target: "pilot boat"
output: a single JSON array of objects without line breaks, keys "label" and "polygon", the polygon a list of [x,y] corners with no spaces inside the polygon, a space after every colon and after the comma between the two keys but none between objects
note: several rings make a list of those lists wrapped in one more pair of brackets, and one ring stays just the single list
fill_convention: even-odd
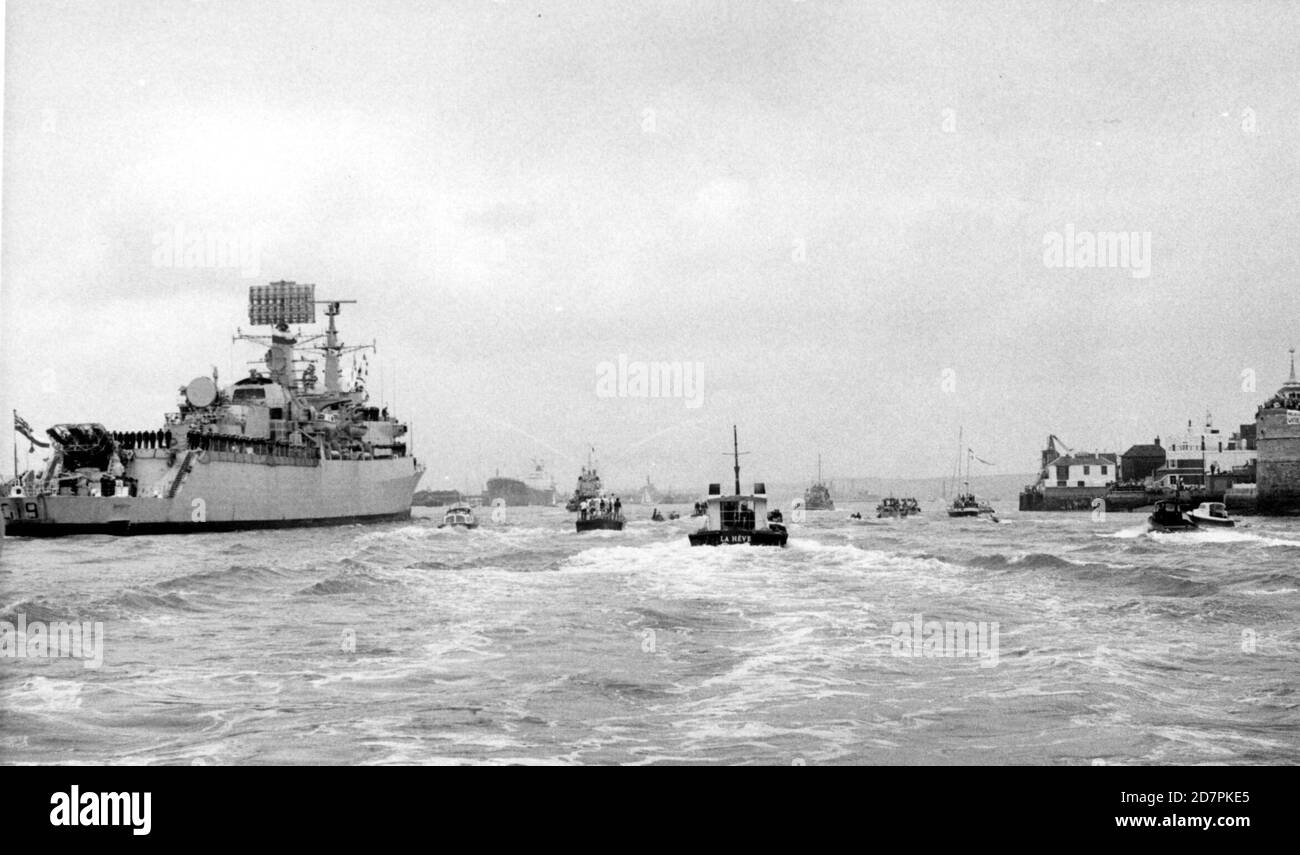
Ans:
[{"label": "pilot boat", "polygon": [[1153,512],[1148,516],[1149,531],[1169,533],[1196,530],[1197,522],[1191,515],[1183,511],[1183,502],[1176,496],[1175,498],[1158,501]]},{"label": "pilot boat", "polygon": [[[752,493],[743,494],[740,487],[738,437],[736,428],[733,424],[733,447],[735,480],[733,494],[723,495],[720,483],[710,483],[706,503],[705,522],[703,528],[687,535],[691,546],[735,544],[785,547],[789,535],[783,524],[769,521],[766,492],[764,483],[754,483]],[[757,521],[763,521],[761,528]]]}]

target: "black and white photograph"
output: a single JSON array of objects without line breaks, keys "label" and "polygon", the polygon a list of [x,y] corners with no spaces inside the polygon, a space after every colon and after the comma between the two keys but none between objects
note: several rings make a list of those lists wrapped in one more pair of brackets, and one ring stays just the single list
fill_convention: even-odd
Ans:
[{"label": "black and white photograph", "polygon": [[[0,408],[14,424],[0,436],[0,765],[37,767],[462,766],[1260,767],[1300,764],[1300,6],[1287,2],[1084,0],[657,0],[7,0],[4,11]],[[1163,792],[1157,819],[1230,836],[1250,823],[1251,803]],[[115,822],[84,785],[51,797],[52,826]],[[1122,827],[1154,804],[1118,785],[1099,823]]]}]

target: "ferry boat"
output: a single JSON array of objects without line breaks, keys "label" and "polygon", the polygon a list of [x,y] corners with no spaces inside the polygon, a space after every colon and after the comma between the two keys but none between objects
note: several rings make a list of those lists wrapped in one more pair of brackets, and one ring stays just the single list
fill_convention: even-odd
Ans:
[{"label": "ferry boat", "polygon": [[[407,451],[408,426],[370,403],[360,373],[346,389],[340,378],[339,358],[373,346],[343,347],[334,321],[347,300],[316,301],[314,284],[283,281],[249,288],[249,322],[273,328],[269,336],[237,334],[236,339],[265,346],[265,372],[256,369],[232,384],[220,386],[216,370],[182,386],[178,408],[148,430],[116,430],[96,422],[64,423],[47,429],[52,454],[42,471],[24,474],[19,495],[0,498],[0,510],[9,536],[116,535],[204,532],[409,519],[413,495],[425,468]],[[316,307],[323,304],[328,326],[324,333],[304,337],[289,324],[315,324]],[[317,364],[298,355],[298,347],[324,357],[324,380],[317,376]]]},{"label": "ferry boat", "polygon": [[455,504],[444,513],[443,521],[438,528],[449,527],[462,527],[468,529],[474,529],[479,525],[473,508],[466,504]]},{"label": "ferry boat", "polygon": [[[747,544],[755,546],[785,546],[789,536],[783,524],[768,521],[766,489],[764,483],[755,483],[753,493],[741,494],[737,428],[733,425],[733,446],[735,485],[733,494],[723,496],[720,483],[710,483],[706,503],[706,520],[703,528],[688,535],[690,546],[736,544]],[[757,521],[765,521],[761,528]]]}]

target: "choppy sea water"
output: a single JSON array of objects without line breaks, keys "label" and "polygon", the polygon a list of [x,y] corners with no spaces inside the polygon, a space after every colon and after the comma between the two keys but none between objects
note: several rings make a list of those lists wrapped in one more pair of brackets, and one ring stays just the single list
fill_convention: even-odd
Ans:
[{"label": "choppy sea water", "polygon": [[[631,507],[625,532],[575,534],[571,515],[559,509],[510,509],[508,520],[472,531],[439,529],[440,510],[422,509],[402,524],[191,536],[6,540],[0,562],[0,621],[103,621],[103,666],[65,658],[0,658],[0,763],[407,764],[469,763],[928,764],[1168,764],[1300,763],[1300,521],[1247,518],[1243,529],[1187,534],[1147,534],[1140,514],[1003,514],[1000,520],[950,520],[933,504],[920,519],[850,522],[851,505],[792,524],[789,548],[689,548],[693,519],[650,523],[648,508]],[[898,625],[916,621],[997,624],[996,656],[961,656],[953,646],[907,651]]]}]

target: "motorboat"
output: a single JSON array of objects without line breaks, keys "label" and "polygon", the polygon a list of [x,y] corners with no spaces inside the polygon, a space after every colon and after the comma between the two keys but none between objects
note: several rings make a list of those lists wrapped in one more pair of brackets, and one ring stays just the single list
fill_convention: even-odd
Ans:
[{"label": "motorboat", "polygon": [[473,508],[464,504],[456,504],[447,509],[444,514],[443,521],[438,527],[459,527],[469,529],[477,528],[478,524]]},{"label": "motorboat", "polygon": [[1220,502],[1203,502],[1188,514],[1197,526],[1210,527],[1234,527],[1237,522],[1228,516],[1225,504]]}]

